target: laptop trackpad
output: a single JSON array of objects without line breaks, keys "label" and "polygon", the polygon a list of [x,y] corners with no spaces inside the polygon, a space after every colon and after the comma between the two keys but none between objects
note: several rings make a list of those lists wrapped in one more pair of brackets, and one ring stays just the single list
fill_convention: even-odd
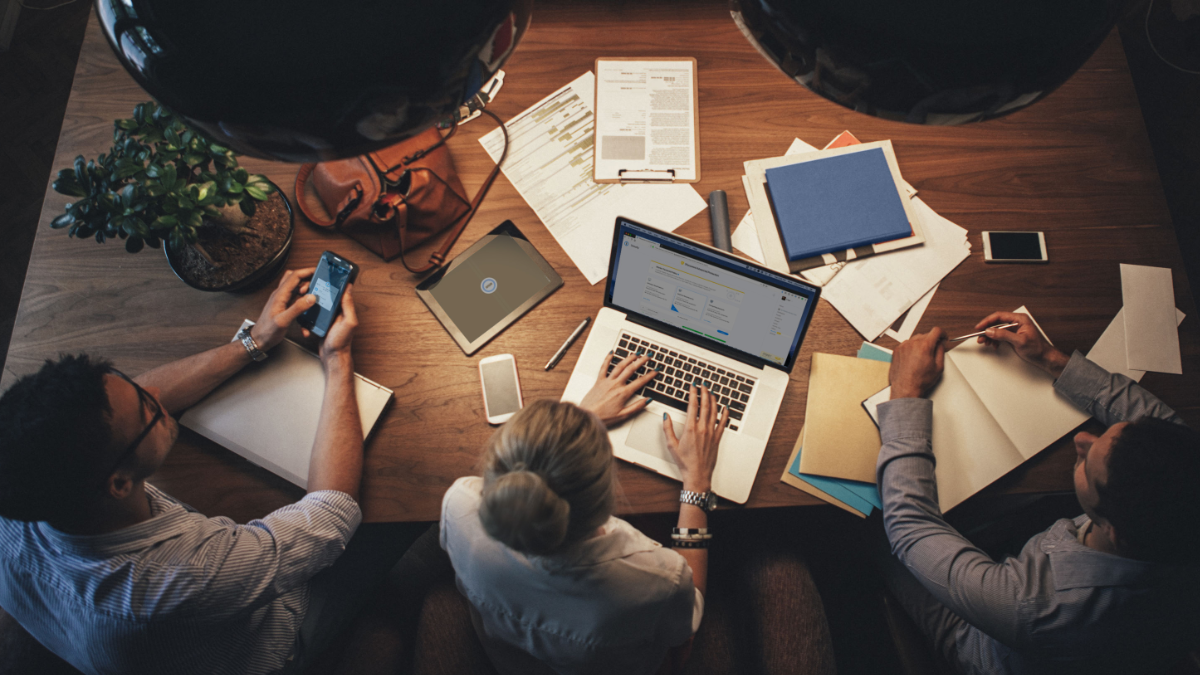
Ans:
[{"label": "laptop trackpad", "polygon": [[[625,446],[658,458],[669,464],[676,464],[668,449],[666,438],[661,417],[657,415],[644,413],[637,416],[625,440]],[[682,422],[671,416],[676,436],[682,435],[684,426]]]}]

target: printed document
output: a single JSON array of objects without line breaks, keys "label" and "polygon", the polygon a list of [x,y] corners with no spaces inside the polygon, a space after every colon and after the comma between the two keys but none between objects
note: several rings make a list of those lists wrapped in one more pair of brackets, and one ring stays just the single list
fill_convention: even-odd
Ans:
[{"label": "printed document", "polygon": [[661,60],[622,60],[598,59],[596,66],[596,150],[594,178],[598,181],[621,180],[630,172],[646,172],[644,177],[680,181],[693,181],[698,178],[697,162],[696,93],[694,86],[696,75],[695,62],[691,59]]},{"label": "printed document", "polygon": [[[597,184],[592,180],[594,75],[589,71],[536,104],[507,123],[510,141],[502,171],[534,211],[591,285],[606,277],[616,217],[623,216],[665,231],[672,231],[706,208],[706,202],[690,184],[648,185]],[[503,131],[496,129],[479,140],[494,162],[498,160],[503,149]]]}]

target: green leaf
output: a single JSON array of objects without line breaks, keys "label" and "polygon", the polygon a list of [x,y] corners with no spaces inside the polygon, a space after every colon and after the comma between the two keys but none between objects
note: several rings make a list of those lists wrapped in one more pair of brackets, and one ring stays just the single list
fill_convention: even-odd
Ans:
[{"label": "green leaf", "polygon": [[150,182],[145,183],[144,188],[147,195],[151,197],[158,197],[166,194],[167,190],[160,182],[148,181]]},{"label": "green leaf", "polygon": [[170,215],[163,215],[154,220],[149,227],[153,230],[170,230],[178,227],[180,223],[177,217]]},{"label": "green leaf", "polygon": [[137,121],[133,119],[121,119],[114,123],[117,128],[126,131],[131,131],[138,128],[139,125]]},{"label": "green leaf", "polygon": [[75,173],[72,169],[64,169],[59,171],[54,182],[52,184],[52,188],[58,193],[74,197],[82,197],[86,196],[86,192],[77,179]]},{"label": "green leaf", "polygon": [[50,227],[54,229],[60,229],[72,225],[75,221],[75,217],[70,214],[64,214],[57,217],[50,222]]},{"label": "green leaf", "polygon": [[198,202],[204,202],[215,190],[215,185],[211,182],[205,182],[198,185],[196,184],[189,186],[190,190],[189,191],[193,197]]},{"label": "green leaf", "polygon": [[244,199],[238,203],[242,212],[249,217],[254,217],[256,210],[256,201]]},{"label": "green leaf", "polygon": [[240,168],[235,171],[233,175],[235,179],[239,182],[244,184],[249,182],[249,173],[244,169]]},{"label": "green leaf", "polygon": [[174,251],[178,252],[183,250],[187,244],[182,234],[177,230],[172,230],[169,236],[168,241],[170,248]]},{"label": "green leaf", "polygon": [[139,236],[131,236],[126,239],[125,248],[128,253],[138,253],[144,248],[144,240]]},{"label": "green leaf", "polygon": [[162,243],[160,239],[152,233],[150,237],[146,238],[145,241],[148,246],[153,249],[159,249]]},{"label": "green leaf", "polygon": [[268,193],[263,190],[256,184],[249,184],[244,188],[247,194],[256,200],[261,201],[265,201],[269,197]]},{"label": "green leaf", "polygon": [[244,188],[243,184],[233,179],[233,177],[229,175],[225,175],[222,180],[221,187],[224,192],[232,194],[240,194],[243,192]]},{"label": "green leaf", "polygon": [[200,212],[195,210],[187,212],[185,217],[181,220],[188,226],[192,228],[198,228],[202,226],[203,220]]},{"label": "green leaf", "polygon": [[185,163],[190,167],[195,167],[208,163],[208,158],[201,154],[193,152],[186,152],[183,156]]},{"label": "green leaf", "polygon": [[114,175],[115,179],[120,180],[124,180],[135,176],[142,171],[142,167],[138,164],[134,163],[130,163],[117,169]]}]

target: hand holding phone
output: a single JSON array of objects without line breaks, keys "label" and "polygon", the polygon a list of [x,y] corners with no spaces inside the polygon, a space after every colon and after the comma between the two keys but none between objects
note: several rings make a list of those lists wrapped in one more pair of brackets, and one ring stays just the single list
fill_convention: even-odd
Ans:
[{"label": "hand holding phone", "polygon": [[340,309],[342,297],[347,285],[355,281],[359,268],[356,264],[329,251],[324,251],[309,284],[308,294],[316,296],[317,302],[298,318],[298,324],[319,337],[325,337]]}]

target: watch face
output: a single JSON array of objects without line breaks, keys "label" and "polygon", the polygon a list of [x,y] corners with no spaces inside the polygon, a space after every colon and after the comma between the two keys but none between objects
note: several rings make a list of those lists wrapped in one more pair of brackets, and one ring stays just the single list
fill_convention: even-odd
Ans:
[{"label": "watch face", "polygon": [[708,511],[711,511],[715,509],[717,505],[717,497],[714,492],[709,491],[707,494],[705,509]]}]

